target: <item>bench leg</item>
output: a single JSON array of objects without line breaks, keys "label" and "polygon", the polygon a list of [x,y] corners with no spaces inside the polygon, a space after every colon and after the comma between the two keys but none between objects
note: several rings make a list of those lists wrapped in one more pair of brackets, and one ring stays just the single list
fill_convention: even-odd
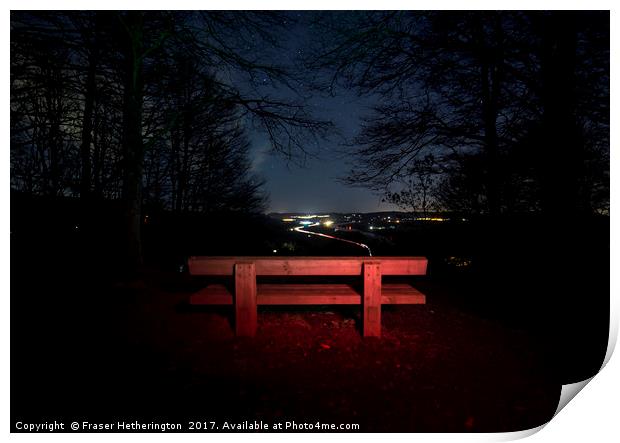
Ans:
[{"label": "bench leg", "polygon": [[235,331],[237,336],[247,336],[251,337],[255,336],[257,326],[256,277],[255,267],[254,263],[237,263],[235,266]]},{"label": "bench leg", "polygon": [[381,272],[380,263],[376,262],[365,262],[363,266],[364,281],[363,290],[363,337],[381,337]]}]

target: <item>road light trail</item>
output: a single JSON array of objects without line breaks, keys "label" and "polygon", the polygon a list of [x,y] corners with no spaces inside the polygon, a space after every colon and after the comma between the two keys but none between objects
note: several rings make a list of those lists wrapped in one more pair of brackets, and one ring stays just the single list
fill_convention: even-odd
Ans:
[{"label": "road light trail", "polygon": [[[349,240],[336,237],[326,234],[309,231],[305,230],[301,226],[293,229],[297,232],[326,238],[336,240],[353,244],[359,247],[365,248],[368,252],[369,256],[372,256],[372,253],[369,247],[365,244],[356,242]],[[307,228],[320,225],[320,223],[315,223],[310,225],[306,226]]]}]

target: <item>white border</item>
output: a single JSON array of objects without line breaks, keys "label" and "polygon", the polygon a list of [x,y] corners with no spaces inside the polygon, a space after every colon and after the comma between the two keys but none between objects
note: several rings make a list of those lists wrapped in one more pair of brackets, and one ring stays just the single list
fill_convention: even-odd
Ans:
[{"label": "white border", "polygon": [[[283,10],[328,9],[350,10],[355,9],[533,9],[588,9],[611,10],[611,45],[612,61],[611,70],[613,79],[618,68],[616,51],[619,20],[612,1],[550,1],[530,0],[494,2],[478,0],[458,1],[391,1],[371,2],[359,0],[331,0],[269,1],[230,0],[219,2],[181,0],[169,1],[127,1],[109,0],[105,2],[88,0],[32,1],[17,1],[9,0],[7,4],[2,51],[5,68],[3,72],[3,129],[5,144],[10,134],[8,105],[10,94],[8,77],[10,29],[8,9],[204,9],[279,9]],[[542,431],[534,434],[529,441],[546,442],[550,441],[579,442],[587,440],[599,442],[617,442],[620,436],[615,406],[620,398],[618,357],[611,358],[603,369],[574,400],[567,405]],[[153,441],[186,439],[204,442],[208,440],[230,441],[251,439],[283,441],[291,440],[291,435],[269,434],[246,435],[162,434],[123,434],[119,435],[99,434],[11,434],[10,438],[22,441],[30,441],[45,435],[49,441],[88,441],[135,440]],[[1,344],[3,356],[9,356],[9,264],[9,183],[8,176],[0,192],[4,214],[0,218],[1,230],[0,245],[2,256],[2,289],[3,315]],[[385,434],[380,437],[405,441],[457,440],[496,441],[525,437],[533,431],[524,431],[523,433],[503,434]],[[611,279],[611,314],[610,349],[616,343],[618,327],[618,296],[620,289],[616,272]],[[312,434],[301,435],[295,434],[294,439],[299,441],[332,440],[377,440],[378,434],[323,434],[319,436]],[[3,382],[1,391],[3,417],[1,424],[4,435],[9,435],[9,384],[8,363],[2,365]],[[612,215],[612,243],[611,269],[620,269],[617,246],[617,225]],[[3,148],[1,159],[3,171],[9,176],[9,151],[7,142]],[[611,207],[617,208],[616,190],[618,182],[612,172]],[[612,87],[611,106],[613,123],[617,103],[616,96]],[[617,161],[613,151],[611,158],[611,170],[616,171]],[[611,140],[615,141],[614,132],[616,126],[612,125]]]}]

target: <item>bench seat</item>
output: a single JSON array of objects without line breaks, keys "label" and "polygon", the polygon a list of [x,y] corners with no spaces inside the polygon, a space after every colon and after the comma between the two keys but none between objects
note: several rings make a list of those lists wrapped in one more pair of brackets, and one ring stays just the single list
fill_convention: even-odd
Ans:
[{"label": "bench seat", "polygon": [[[360,305],[362,301],[362,294],[351,285],[345,284],[257,284],[257,305]],[[381,288],[381,304],[425,304],[426,296],[408,284],[392,283],[394,284],[383,284]],[[191,295],[190,303],[194,305],[233,305],[233,294],[224,284],[212,284]]]}]

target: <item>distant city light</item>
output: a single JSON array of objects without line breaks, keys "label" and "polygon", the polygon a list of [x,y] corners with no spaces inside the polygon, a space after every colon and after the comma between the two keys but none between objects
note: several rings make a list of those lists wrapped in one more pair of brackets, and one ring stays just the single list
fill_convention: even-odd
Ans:
[{"label": "distant city light", "polygon": [[296,220],[293,218],[283,218],[282,221],[285,222],[292,222]]},{"label": "distant city light", "polygon": [[299,222],[300,225],[309,225],[313,224],[313,222],[305,220]]},{"label": "distant city light", "polygon": [[330,227],[335,223],[331,220],[328,220],[323,223],[323,225],[326,227]]},{"label": "distant city light", "polygon": [[277,249],[273,249],[272,253],[273,252],[275,255],[277,253]]},{"label": "distant city light", "polygon": [[322,218],[326,218],[330,216],[328,215],[319,215],[313,214],[311,215],[306,215],[292,216],[292,218],[301,219],[307,219]]}]

